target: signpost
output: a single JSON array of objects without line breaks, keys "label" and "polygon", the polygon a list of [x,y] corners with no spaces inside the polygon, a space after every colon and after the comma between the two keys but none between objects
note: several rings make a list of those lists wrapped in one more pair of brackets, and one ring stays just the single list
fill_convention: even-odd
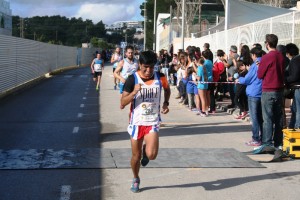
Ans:
[{"label": "signpost", "polygon": [[125,57],[124,50],[126,48],[127,44],[127,42],[121,42],[120,46],[122,49],[123,55],[123,59]]}]

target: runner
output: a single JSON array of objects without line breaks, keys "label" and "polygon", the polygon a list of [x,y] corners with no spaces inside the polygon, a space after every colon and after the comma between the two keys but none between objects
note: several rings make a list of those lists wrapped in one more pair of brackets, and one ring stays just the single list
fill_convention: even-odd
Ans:
[{"label": "runner", "polygon": [[97,92],[99,90],[100,86],[101,78],[102,74],[102,70],[104,70],[104,62],[102,58],[101,60],[101,54],[99,53],[97,53],[97,57],[93,60],[91,64],[91,68],[93,75],[93,80],[96,81],[97,81],[96,88]]},{"label": "runner", "polygon": [[[121,48],[117,47],[114,53],[111,57],[111,62],[113,65],[113,74],[115,70],[118,65],[118,63],[122,60],[122,56],[120,52],[120,49]],[[118,79],[114,77],[114,90],[118,89],[117,88],[118,82],[119,84],[119,79]]]},{"label": "runner", "polygon": [[[120,80],[119,88],[120,90],[120,94],[124,93],[123,92],[123,90],[124,84],[129,75],[130,75],[137,71],[138,67],[138,62],[135,58],[134,60],[134,48],[131,46],[127,46],[125,49],[126,58],[120,61],[115,71],[114,72],[114,77]],[[124,108],[121,104],[120,108],[122,109]]]},{"label": "runner", "polygon": [[[139,61],[139,70],[129,77],[126,81],[124,87],[124,91],[121,98],[121,105],[125,107],[127,105],[131,103],[130,116],[130,122],[128,128],[128,132],[131,137],[132,154],[131,165],[134,177],[131,187],[131,192],[139,192],[139,186],[140,182],[139,173],[140,165],[145,166],[148,164],[149,160],[154,160],[158,153],[159,142],[158,135],[159,127],[161,119],[160,116],[160,112],[166,115],[169,111],[169,100],[171,92],[166,78],[164,74],[154,71],[154,66],[157,61],[155,53],[151,51],[145,51],[140,54]],[[160,106],[161,92],[162,88],[164,91],[164,102],[161,110]],[[143,145],[143,140],[146,143]]]}]

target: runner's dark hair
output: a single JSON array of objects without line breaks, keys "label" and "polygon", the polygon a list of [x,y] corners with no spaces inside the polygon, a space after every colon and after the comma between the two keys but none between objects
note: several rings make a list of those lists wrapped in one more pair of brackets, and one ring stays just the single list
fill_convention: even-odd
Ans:
[{"label": "runner's dark hair", "polygon": [[140,53],[139,60],[139,62],[142,66],[142,64],[154,66],[157,62],[157,58],[156,54],[152,51],[144,51]]}]

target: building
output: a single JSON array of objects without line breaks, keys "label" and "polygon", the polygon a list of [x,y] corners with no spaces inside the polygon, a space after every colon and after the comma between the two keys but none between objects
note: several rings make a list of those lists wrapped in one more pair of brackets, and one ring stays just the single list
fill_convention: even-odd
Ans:
[{"label": "building", "polygon": [[7,35],[11,36],[12,34],[12,10],[10,8],[10,3],[8,1],[4,0],[0,0],[0,34]]},{"label": "building", "polygon": [[116,22],[110,25],[105,25],[105,29],[108,30],[120,30],[128,28],[130,29],[133,28],[142,28],[143,26],[141,21],[119,21],[117,22]]}]

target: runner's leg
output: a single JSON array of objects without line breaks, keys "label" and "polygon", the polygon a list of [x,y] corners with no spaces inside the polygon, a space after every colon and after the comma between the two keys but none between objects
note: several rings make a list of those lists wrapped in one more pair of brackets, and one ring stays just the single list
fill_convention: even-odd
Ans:
[{"label": "runner's leg", "polygon": [[159,147],[159,134],[156,132],[152,132],[148,134],[147,133],[144,137],[144,139],[146,146],[146,154],[150,161],[151,160],[155,160],[157,156]]},{"label": "runner's leg", "polygon": [[141,159],[142,151],[143,139],[135,140],[131,138],[132,155],[131,162],[131,166],[134,177],[135,178],[139,178],[140,161]]}]

